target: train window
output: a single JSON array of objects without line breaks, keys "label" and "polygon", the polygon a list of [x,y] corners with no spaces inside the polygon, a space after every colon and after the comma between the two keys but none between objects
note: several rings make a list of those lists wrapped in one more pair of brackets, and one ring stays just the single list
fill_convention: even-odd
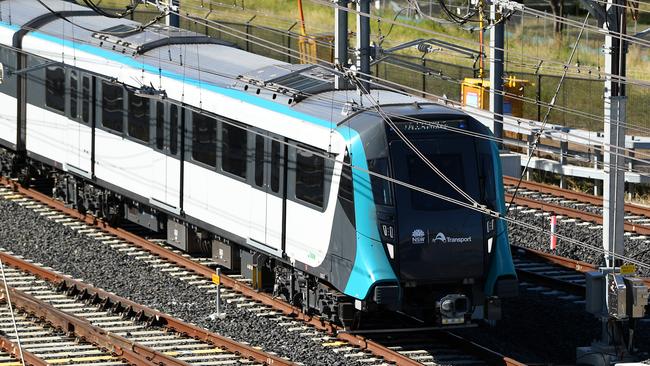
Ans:
[{"label": "train window", "polygon": [[296,186],[295,190],[296,198],[323,208],[324,198],[324,181],[325,169],[324,158],[316,155],[308,151],[298,148],[296,151],[297,156],[296,163]]},{"label": "train window", "polygon": [[69,75],[69,80],[70,86],[69,90],[70,100],[70,118],[78,118],[78,93],[79,85],[78,75],[76,70],[70,70]]},{"label": "train window", "polygon": [[104,127],[119,132],[123,132],[123,107],[124,109],[123,100],[124,99],[123,92],[123,87],[106,81],[102,81],[102,123]]},{"label": "train window", "polygon": [[[384,178],[371,175],[370,177],[373,197],[376,204],[387,205],[393,205],[393,200],[390,182]],[[385,176],[389,176],[389,167],[387,158],[380,158],[376,159],[368,160],[368,167],[369,171]]]},{"label": "train window", "polygon": [[346,149],[341,173],[340,184],[339,197],[348,201],[353,202],[354,198],[353,193],[353,189],[352,172],[350,158],[348,151]]},{"label": "train window", "polygon": [[61,112],[65,112],[65,73],[63,68],[59,66],[50,66],[46,68],[46,80],[45,84],[46,88],[45,98],[46,106],[52,108]]},{"label": "train window", "polygon": [[264,164],[265,144],[264,137],[260,135],[255,135],[255,168],[254,176],[255,178],[255,184],[259,187],[263,187],[264,183]]},{"label": "train window", "polygon": [[0,46],[0,62],[3,66],[4,72],[2,83],[0,83],[0,93],[2,93],[16,98],[16,77],[12,77],[13,75],[9,74],[8,71],[16,67],[16,52],[7,47]]},{"label": "train window", "polygon": [[281,147],[282,147],[279,141],[272,141],[271,144],[271,190],[275,193],[279,193],[280,188],[281,166],[282,152]]},{"label": "train window", "polygon": [[[457,200],[464,201],[464,198],[436,173],[419,157],[415,155],[409,155],[407,158],[407,166],[409,177],[409,182],[415,184],[424,189]],[[427,157],[431,163],[439,169],[443,174],[457,185],[462,190],[464,190],[464,177],[462,156],[455,154],[428,154]],[[414,209],[419,210],[445,210],[458,208],[458,206],[448,201],[439,199],[418,191],[411,190],[411,204]]]},{"label": "train window", "polygon": [[353,174],[351,166],[351,159],[348,151],[346,149],[341,173],[339,193],[339,201],[343,210],[353,226],[356,225],[356,220],[354,206]]},{"label": "train window", "polygon": [[164,111],[165,113],[164,103],[160,102],[156,102],[156,130],[155,145],[158,150],[162,150],[164,147],[164,138],[165,118]]},{"label": "train window", "polygon": [[82,104],[81,117],[83,122],[88,123],[90,122],[90,113],[92,104],[91,95],[91,87],[90,78],[87,76],[83,76],[82,81]]},{"label": "train window", "polygon": [[176,155],[178,150],[178,123],[179,117],[178,110],[178,106],[172,104],[170,107],[170,134],[169,132],[170,140],[170,152],[172,155]]},{"label": "train window", "polygon": [[247,151],[247,132],[243,129],[233,125],[229,125],[224,123],[222,129],[222,148],[223,152],[222,159],[222,170],[246,179]]},{"label": "train window", "polygon": [[132,92],[128,92],[128,135],[143,142],[149,142],[149,136],[150,130],[149,125],[150,121],[149,114],[150,114],[149,99],[137,96]]},{"label": "train window", "polygon": [[192,133],[192,158],[197,161],[211,166],[216,168],[216,121],[213,119],[199,113],[193,112]]}]

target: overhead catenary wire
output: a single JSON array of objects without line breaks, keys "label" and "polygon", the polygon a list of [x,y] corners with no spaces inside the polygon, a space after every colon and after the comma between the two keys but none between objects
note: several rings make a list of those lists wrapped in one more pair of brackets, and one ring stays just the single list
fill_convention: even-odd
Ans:
[{"label": "overhead catenary wire", "polygon": [[[629,169],[621,169],[619,170],[625,171],[629,171]],[[224,75],[224,77],[228,77],[232,78],[232,76]],[[632,158],[637,160],[639,161],[643,161],[637,158]],[[648,173],[644,173],[639,171],[639,174],[646,174]],[[597,141],[596,143],[598,143]],[[604,167],[604,164],[603,165]]]},{"label": "overhead catenary wire", "polygon": [[[582,111],[578,111],[574,109],[560,106],[555,106],[556,110],[580,116],[589,118],[600,121],[602,119],[600,116],[592,114]],[[521,100],[528,103],[535,104],[540,104],[543,106],[548,106],[548,104],[544,102],[540,102],[528,97],[517,96],[510,93],[504,92],[503,96],[504,95],[514,99]],[[634,126],[634,122],[626,122],[626,127],[633,131],[638,131],[642,133],[648,133],[650,129],[645,129],[638,127]],[[637,81],[631,81],[629,80],[625,82],[628,84],[641,85],[645,86],[650,84],[650,83]],[[562,68],[563,73],[570,69],[566,66]],[[455,82],[461,82],[454,80],[448,80]],[[610,122],[618,122],[614,120]],[[395,24],[394,22],[391,26]]]},{"label": "overhead catenary wire", "polygon": [[[602,117],[566,107],[557,107],[556,105],[555,110],[562,111],[576,115],[588,117],[594,120],[602,121]],[[502,95],[533,104],[548,107],[549,103],[537,101],[531,98],[523,97],[514,95],[511,93],[501,92]],[[277,50],[277,45],[260,37],[252,36],[248,37],[257,39],[262,42],[266,42],[270,46],[260,45],[263,47],[267,47],[273,51],[286,54],[286,52]],[[244,32],[225,25],[213,20],[209,22],[216,24],[220,28],[214,28],[223,32],[223,28],[228,28],[233,32],[244,34]],[[628,122],[624,125],[631,130],[635,130],[644,133],[650,132],[650,129],[644,129],[633,125],[633,122]],[[614,119],[606,123],[622,123]],[[281,46],[289,52],[298,52],[288,48]],[[562,70],[566,73],[569,68],[566,65]],[[189,15],[183,15],[189,20],[194,19]],[[325,60],[318,59],[319,62],[330,63]],[[234,37],[238,37],[232,33],[226,33]],[[247,42],[251,42],[249,38],[245,38]],[[449,80],[460,83],[460,81]],[[261,44],[253,42],[258,45]]]},{"label": "overhead catenary wire", "polygon": [[594,142],[597,143],[599,142]]},{"label": "overhead catenary wire", "polygon": [[[279,45],[256,36],[250,36],[246,41],[254,42],[259,46],[269,48],[277,52],[281,52],[298,60],[297,51],[293,50],[282,45]],[[400,88],[408,89],[415,93],[424,94],[448,102],[455,103],[447,98],[430,93],[423,93],[422,91],[399,84],[383,79],[381,79],[373,75],[367,75],[369,78],[378,80],[381,83],[373,83],[376,85],[386,89],[387,84],[392,84]],[[650,157],[650,154],[639,152],[634,150],[621,147],[611,147],[616,150],[615,154],[620,154],[620,156],[624,156],[632,161],[647,163],[647,161],[639,158],[641,156]],[[565,134],[579,140],[585,141],[596,146],[610,146],[602,141],[579,135],[573,134],[567,131]],[[237,33],[245,34],[244,32],[220,24],[215,21],[212,21],[221,27],[220,30],[234,37],[238,37],[244,39],[243,36],[237,36]],[[517,124],[504,121],[499,123],[521,128],[524,121],[519,120]],[[635,153],[634,157],[624,155],[623,152]],[[229,28],[232,32],[228,33],[223,30],[224,27]],[[329,64],[326,60],[318,59],[318,61]],[[400,90],[388,88],[394,91],[401,92]],[[286,50],[284,51],[278,51],[278,48]],[[530,127],[531,131],[537,127]],[[250,39],[259,39],[257,42]],[[188,15],[184,17],[191,19]],[[478,109],[470,107],[471,110]],[[225,75],[225,77],[233,77],[231,76]]]},{"label": "overhead catenary wire", "polygon": [[[480,45],[478,41],[471,40],[457,36],[455,36],[429,29],[419,26],[397,21],[371,14],[363,13],[355,9],[342,7],[337,4],[329,2],[325,0],[309,0],[312,2],[320,4],[335,9],[339,9],[356,15],[386,22],[390,24],[394,24],[413,30],[419,31],[425,34],[430,34],[453,40],[453,42],[476,45]],[[524,58],[537,61],[544,61],[545,63],[556,64],[564,68],[565,67],[574,68],[574,66],[566,64],[560,61],[550,60],[529,55],[524,55]],[[511,53],[513,52],[503,48],[486,45],[485,46],[491,49],[502,50],[506,53],[510,52],[510,58],[518,59],[519,55]],[[614,77],[614,75],[599,71],[600,74]],[[599,70],[591,69],[595,71]]]}]

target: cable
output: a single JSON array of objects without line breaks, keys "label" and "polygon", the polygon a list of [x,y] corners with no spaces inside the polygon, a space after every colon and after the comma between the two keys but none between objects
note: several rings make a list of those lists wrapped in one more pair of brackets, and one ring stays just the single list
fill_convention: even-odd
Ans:
[{"label": "cable", "polygon": [[[247,41],[253,42],[257,45],[264,47],[274,47],[272,49],[277,52],[283,53],[297,59],[298,56],[291,55],[291,52],[297,52],[290,49],[286,51],[278,51],[278,45],[255,36],[250,36]],[[567,135],[601,146],[610,146],[602,141],[595,140],[585,137],[579,135],[575,135],[569,132]],[[273,44],[273,46],[269,46],[259,42],[251,41],[250,38],[258,39],[262,42]],[[517,124],[504,122],[502,123],[512,126],[521,127],[521,121]],[[630,157],[626,157],[630,159],[645,163],[646,161],[642,160],[637,157],[632,158]],[[444,99],[444,98],[433,94],[427,93],[427,95],[437,98]],[[634,150],[624,148],[620,148],[621,151],[634,152]],[[637,156],[650,156],[650,155],[643,153],[639,154],[637,151]],[[225,32],[234,37],[238,37],[235,33],[229,32]],[[233,32],[244,33],[244,32],[231,28],[230,28]],[[374,84],[385,88],[386,84]],[[378,79],[382,82],[393,83],[386,80]],[[409,88],[415,92],[420,93],[422,92],[411,88]],[[322,62],[327,62],[327,61],[320,59],[318,60]],[[392,91],[400,92],[399,90],[391,89]],[[375,76],[367,75],[372,78],[376,78]],[[401,88],[406,86],[398,84]],[[531,132],[534,127],[530,127]],[[280,48],[285,48],[284,46],[280,46]],[[220,31],[224,31],[221,27]],[[225,75],[225,77],[233,77],[229,76]],[[238,38],[243,39],[243,36]]]},{"label": "cable", "polygon": [[6,278],[4,266],[4,262],[0,259],[0,271],[2,276],[2,280],[4,285],[4,291],[7,298],[7,302],[11,316],[12,321],[19,353],[20,358],[22,366],[26,366],[22,345],[21,338],[18,331],[17,324],[10,295]]},{"label": "cable", "polygon": [[[234,78],[232,76],[228,75],[221,75],[225,77]],[[627,171],[628,170],[620,169],[623,171]],[[639,161],[641,161],[640,159]]]},{"label": "cable", "polygon": [[[374,15],[360,12],[354,9],[342,7],[336,4],[323,0],[311,0],[312,2],[336,9],[340,9],[352,14],[368,17],[372,19],[379,20],[407,28],[429,34],[440,36],[444,38],[452,39],[454,42],[469,43],[477,46],[479,43],[475,41],[435,31],[406,23],[400,22]],[[552,63],[559,64],[562,68],[567,67],[571,68],[575,66],[565,64],[559,61],[549,60],[532,56],[525,56],[525,58],[537,61],[543,61],[547,63]],[[492,49],[502,50],[506,53],[511,52],[504,48],[495,47],[486,45],[488,47]],[[600,75],[611,76],[613,75],[605,73],[592,69],[592,71],[598,71]],[[509,56],[514,58],[518,58],[517,54]],[[603,30],[596,28],[601,34]]]},{"label": "cable", "polygon": [[[265,45],[261,43],[253,41],[254,43],[263,47],[268,47],[278,52],[283,52],[277,50],[278,45],[255,36],[251,36],[251,38],[256,38],[263,42],[271,44],[275,47],[271,48],[272,46]],[[575,135],[576,138],[591,142],[596,145],[603,146],[609,146],[608,144],[578,135]],[[298,59],[298,56],[289,54],[298,52],[288,48],[285,53],[291,57]],[[375,84],[381,87],[386,87],[385,83],[390,83],[395,84],[395,83],[380,79],[384,84]],[[642,160],[637,157],[632,158],[627,156],[628,159],[645,163],[646,161]],[[506,122],[501,122],[512,126],[521,127],[521,121],[519,124],[515,124]],[[224,32],[232,36],[243,39],[243,36],[237,36],[235,33]],[[625,151],[634,152],[632,149],[620,148],[618,150],[625,152]],[[635,152],[637,156],[650,156],[649,154]],[[234,32],[241,33],[243,34],[244,32],[231,28],[230,29]],[[440,98],[441,97],[428,93],[428,95]],[[371,78],[377,78],[373,75],[366,75]],[[226,75],[222,76],[232,78],[232,76]],[[628,171],[628,170],[617,168],[622,171]],[[570,133],[567,133],[568,136],[574,136]],[[403,88],[404,86],[400,84],[396,84]],[[620,157],[625,155],[617,153]],[[283,46],[278,46],[281,48],[287,48]],[[322,62],[328,62],[323,60],[318,60]],[[397,90],[391,89],[394,91],[401,92]],[[221,27],[220,31],[224,31]],[[249,37],[246,41],[250,41]],[[189,16],[188,19],[192,19]],[[409,89],[416,90],[411,88]]]},{"label": "cable", "polygon": [[120,13],[110,13],[105,11],[90,0],[81,0],[94,11],[99,14],[109,18],[113,18],[120,19],[130,15],[134,12],[138,5],[138,4],[133,1],[135,0],[131,0],[129,5],[126,6],[124,11]]},{"label": "cable", "polygon": [[[541,129],[534,142],[533,145],[528,154],[528,159],[522,171],[510,203],[508,209],[510,208],[515,199],[533,156],[534,153],[537,148],[551,112],[551,108],[555,105],[555,102],[566,76],[566,72],[564,72],[558,84],[554,94],[551,100],[550,105],[543,119]],[[586,25],[589,18],[590,13],[588,12],[583,24],[583,28],[581,28],[567,63],[571,63],[578,47],[584,30],[584,25]]]},{"label": "cable", "polygon": [[[601,121],[602,119],[600,116],[590,115],[585,112],[573,110],[574,109],[563,107],[555,107],[556,110],[562,111],[583,117],[588,116],[594,120]],[[548,106],[548,104],[544,102],[539,102],[530,98],[517,96],[503,91],[502,95],[510,97],[514,99],[521,100],[535,105],[540,104],[543,106]],[[632,122],[627,122],[625,125],[630,128],[637,130],[640,132],[649,132],[650,130],[642,130],[637,127],[633,127]],[[215,21],[210,22],[215,23],[220,27],[219,30],[222,30],[223,25]],[[235,28],[230,27],[232,30],[243,34],[244,32],[239,31],[234,29]],[[259,37],[254,37],[265,42],[270,42],[263,39]],[[562,72],[566,72],[569,68],[564,67]],[[319,59],[320,62],[328,62],[324,60]],[[461,83],[461,81],[452,80],[457,83]],[[189,19],[192,19],[191,15],[186,17]],[[616,120],[608,121],[609,122],[617,122]],[[275,46],[275,42],[271,44]],[[281,52],[276,50],[275,50],[277,52]]]},{"label": "cable", "polygon": [[[548,106],[548,104],[544,102],[538,102],[530,98],[517,96],[506,92],[502,94],[514,99],[521,100],[525,102],[537,104],[541,104],[543,106]],[[576,115],[581,116],[589,115],[588,113],[580,111],[576,111],[574,110],[569,108],[561,107],[555,107],[556,110],[562,111]],[[637,130],[641,132],[647,133],[648,132],[632,126],[632,122],[627,122],[626,125],[629,128]],[[594,115],[590,115],[592,119],[600,121],[602,118],[599,116]],[[569,69],[565,66],[562,70],[565,72]],[[461,81],[453,81],[459,83]],[[618,122],[613,120],[610,122]],[[189,15],[188,18],[192,18]],[[575,111],[576,112],[571,112],[571,111]]]}]

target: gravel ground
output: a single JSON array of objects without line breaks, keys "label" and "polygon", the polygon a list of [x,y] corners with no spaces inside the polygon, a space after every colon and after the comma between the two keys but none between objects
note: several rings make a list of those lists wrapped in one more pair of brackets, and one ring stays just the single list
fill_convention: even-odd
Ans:
[{"label": "gravel ground", "polygon": [[225,320],[211,321],[207,318],[215,311],[214,294],[208,294],[203,290],[146,265],[141,261],[113,249],[108,246],[40,216],[36,213],[11,202],[0,200],[0,246],[14,252],[117,294],[239,341],[244,341],[268,351],[272,351],[295,362],[301,362],[307,365],[348,365],[348,360],[306,337],[299,336],[299,332],[290,332],[272,320],[256,316],[249,312],[227,305],[228,316]]},{"label": "gravel ground", "polygon": [[575,349],[579,346],[588,346],[599,334],[599,325],[594,317],[584,312],[584,305],[577,304],[572,301],[562,300],[554,296],[545,295],[538,291],[531,291],[525,286],[520,286],[518,297],[511,299],[504,299],[502,303],[502,320],[494,327],[483,327],[458,331],[456,333],[474,340],[478,343],[526,364],[545,364],[566,365],[575,364]]},{"label": "gravel ground", "polygon": [[[233,307],[228,307],[229,317],[225,320],[214,322],[207,319],[214,309],[213,295],[148,266],[130,256],[112,249],[108,246],[44,218],[31,211],[11,202],[0,200],[0,246],[115,293],[237,340],[245,341],[307,365],[347,365],[349,361],[314,342],[299,336],[298,332],[290,332],[270,320]],[[475,339],[480,343],[524,362],[565,364],[574,362],[575,347],[589,345],[600,333],[599,325],[591,315],[585,313],[583,304],[563,300],[521,287],[519,298],[503,300],[503,319],[497,326],[463,330],[462,335]],[[559,233],[599,246],[602,234],[600,230],[568,223],[559,223]],[[549,240],[545,235],[526,232],[511,226],[510,231],[511,242],[543,250]],[[601,258],[593,252],[560,242],[557,254],[596,263]],[[529,214],[517,213],[517,218],[539,226],[548,225],[548,218]],[[644,335],[650,333],[650,327],[644,323],[638,331],[641,350],[650,350],[650,338]],[[639,257],[650,254],[637,247],[644,241],[634,241],[632,246]]]}]

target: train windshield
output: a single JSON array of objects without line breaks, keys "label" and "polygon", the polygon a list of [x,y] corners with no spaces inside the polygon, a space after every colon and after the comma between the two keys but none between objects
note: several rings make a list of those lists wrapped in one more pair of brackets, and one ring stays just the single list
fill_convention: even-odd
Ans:
[{"label": "train windshield", "polygon": [[[458,191],[457,191],[439,175],[430,168],[422,158],[414,154],[407,154],[406,161],[409,181],[421,188],[456,200],[465,201]],[[444,176],[456,184],[461,190],[465,191],[465,181],[463,171],[464,164],[461,154],[438,154],[420,150],[431,163],[441,171]],[[410,196],[411,206],[413,209],[426,211],[452,209],[459,207],[447,200],[434,197],[426,193],[415,190],[411,190]]]},{"label": "train windshield", "polygon": [[[457,133],[442,130],[438,128],[434,129],[410,126],[413,124],[405,124],[401,129],[408,139],[426,159],[461,190],[478,200],[482,199],[480,192],[476,143],[473,137]],[[393,176],[397,179],[408,183],[422,189],[421,190],[395,186],[395,199],[402,205],[409,205],[410,209],[416,211],[435,211],[459,209],[460,205],[450,202],[449,198],[463,202],[469,201],[439,175],[414,151],[396,134],[389,134],[389,146],[391,158]],[[422,190],[433,192],[445,198],[437,198]]]}]

